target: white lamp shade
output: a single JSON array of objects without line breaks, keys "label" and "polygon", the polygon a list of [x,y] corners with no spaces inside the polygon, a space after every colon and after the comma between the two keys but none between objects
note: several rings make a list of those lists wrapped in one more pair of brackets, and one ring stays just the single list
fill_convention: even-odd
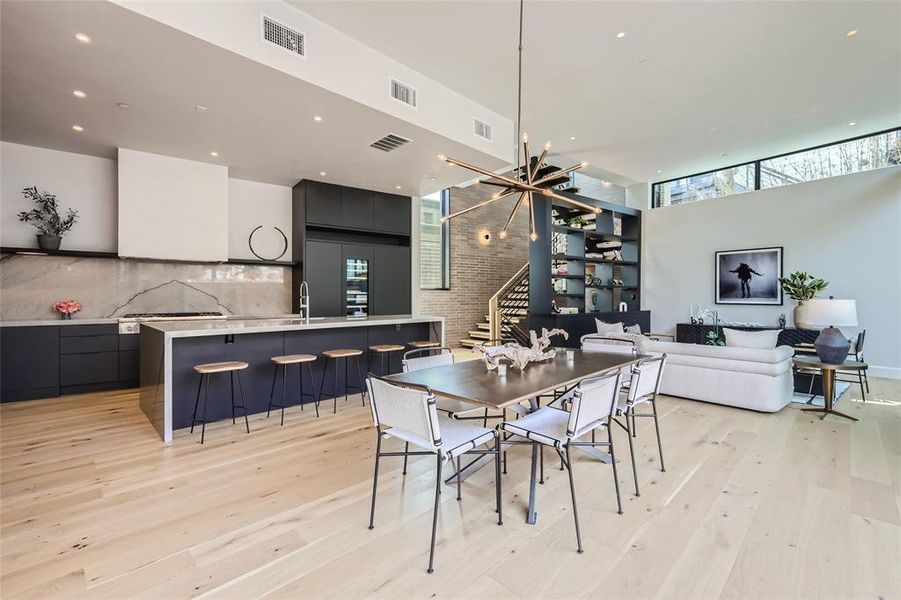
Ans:
[{"label": "white lamp shade", "polygon": [[856,306],[856,301],[847,299],[819,299],[815,298],[803,302],[806,308],[805,321],[814,326],[824,327],[833,326],[839,327],[846,326],[855,328],[858,324]]}]

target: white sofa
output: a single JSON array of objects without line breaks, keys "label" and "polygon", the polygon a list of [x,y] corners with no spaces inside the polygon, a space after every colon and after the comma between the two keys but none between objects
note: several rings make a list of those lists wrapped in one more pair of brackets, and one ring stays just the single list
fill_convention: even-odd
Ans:
[{"label": "white sofa", "polygon": [[724,347],[656,341],[648,341],[640,345],[640,352],[652,354],[667,354],[667,362],[661,382],[661,393],[670,395],[765,412],[777,412],[792,401],[793,387],[792,357],[795,351],[789,346],[780,346],[770,350],[733,347]]}]

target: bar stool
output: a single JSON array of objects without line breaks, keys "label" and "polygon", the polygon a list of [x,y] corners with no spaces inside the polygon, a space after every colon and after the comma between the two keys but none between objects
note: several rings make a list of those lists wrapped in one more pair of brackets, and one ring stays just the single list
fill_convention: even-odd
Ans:
[{"label": "bar stool", "polygon": [[[284,414],[287,403],[287,395],[286,386],[288,365],[298,364],[298,368],[300,392],[299,397],[302,411],[304,397],[313,398],[317,416],[319,418],[319,405],[318,398],[311,393],[305,394],[303,390],[303,364],[307,364],[311,388],[315,386],[311,363],[317,359],[316,355],[304,354],[289,355],[275,356],[270,359],[275,366],[267,411],[267,419],[270,415],[270,411],[273,407],[281,409],[281,425],[284,425]],[[281,405],[274,404],[274,391],[280,366],[282,370],[282,386]]]},{"label": "bar stool", "polygon": [[[244,391],[240,371],[249,368],[249,363],[241,361],[226,361],[214,363],[200,364],[193,367],[194,371],[200,374],[200,381],[192,417],[191,434],[197,421],[197,414],[201,393],[204,389],[204,401],[202,419],[198,422],[202,423],[201,444],[204,443],[208,404],[209,378],[213,373],[229,373],[230,379],[232,412],[233,424],[235,423],[235,407],[236,409],[234,387],[235,373],[238,372],[238,380],[242,403],[240,407],[243,411],[247,433],[250,434]],[[205,390],[203,385],[205,380],[207,384]]]},{"label": "bar stool", "polygon": [[[407,346],[412,350],[429,349],[431,350],[440,348],[441,346],[440,342],[436,341],[428,340],[420,340],[408,342]],[[429,352],[428,355],[432,355],[432,352]]]},{"label": "bar stool", "polygon": [[[391,356],[395,353],[402,353],[405,349],[404,345],[394,344],[382,344],[380,345],[374,345],[369,347],[370,352],[367,370],[371,372],[372,360],[373,355],[380,355],[380,374],[384,376],[391,373]],[[398,366],[400,371],[401,354],[397,354],[398,358]],[[387,359],[387,372],[386,369],[386,357]]]},{"label": "bar stool", "polygon": [[[337,406],[338,386],[338,374],[339,364],[342,359],[344,360],[345,380],[344,392],[345,400],[347,400],[347,392],[349,388],[357,389],[361,394],[361,401],[365,407],[365,392],[363,380],[360,370],[359,358],[364,352],[359,349],[335,349],[333,350],[327,350],[323,352],[326,362],[324,368],[318,396],[318,400],[321,400],[325,381],[330,363],[334,363],[334,386],[332,391],[334,396],[333,413],[336,413]],[[358,385],[348,385],[348,358],[354,358],[358,379]]]}]

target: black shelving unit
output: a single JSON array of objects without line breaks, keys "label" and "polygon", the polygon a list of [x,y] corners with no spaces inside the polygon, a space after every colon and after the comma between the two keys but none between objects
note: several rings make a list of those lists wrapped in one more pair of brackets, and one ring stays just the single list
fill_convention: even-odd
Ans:
[{"label": "black shelving unit", "polygon": [[116,252],[109,252],[87,251],[62,249],[56,250],[44,250],[37,248],[5,247],[0,247],[0,254],[15,254],[35,256],[64,256],[84,258],[119,258]]},{"label": "black shelving unit", "polygon": [[[625,303],[628,311],[640,311],[640,256],[641,212],[633,209],[574,195],[577,200],[600,207],[603,212],[596,214],[576,208],[558,201],[539,199],[536,205],[539,240],[532,243],[530,254],[531,277],[530,298],[530,314],[551,314],[552,304],[567,311],[575,310],[579,314],[589,313],[600,314],[619,310],[621,301]],[[541,278],[540,273],[547,273],[547,279]]]}]

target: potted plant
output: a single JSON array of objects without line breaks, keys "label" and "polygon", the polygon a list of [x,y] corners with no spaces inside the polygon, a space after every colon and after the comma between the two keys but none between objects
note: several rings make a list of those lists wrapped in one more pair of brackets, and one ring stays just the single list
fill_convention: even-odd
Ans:
[{"label": "potted plant", "polygon": [[813,298],[828,286],[828,282],[823,279],[812,276],[805,272],[796,271],[785,277],[779,279],[783,292],[797,302],[793,315],[794,326],[801,329],[812,329],[806,321],[806,308],[804,302]]},{"label": "potted plant", "polygon": [[57,200],[55,195],[45,191],[41,193],[34,185],[33,187],[23,189],[23,195],[28,199],[32,200],[36,206],[29,211],[23,211],[17,214],[19,221],[33,224],[40,233],[37,235],[38,245],[41,250],[57,250],[60,246],[62,236],[72,228],[78,218],[78,211],[69,207],[65,219],[59,213]]},{"label": "potted plant", "polygon": [[62,319],[67,320],[72,319],[75,313],[81,311],[83,307],[79,302],[73,299],[56,302],[52,307],[53,311],[60,313]]}]

